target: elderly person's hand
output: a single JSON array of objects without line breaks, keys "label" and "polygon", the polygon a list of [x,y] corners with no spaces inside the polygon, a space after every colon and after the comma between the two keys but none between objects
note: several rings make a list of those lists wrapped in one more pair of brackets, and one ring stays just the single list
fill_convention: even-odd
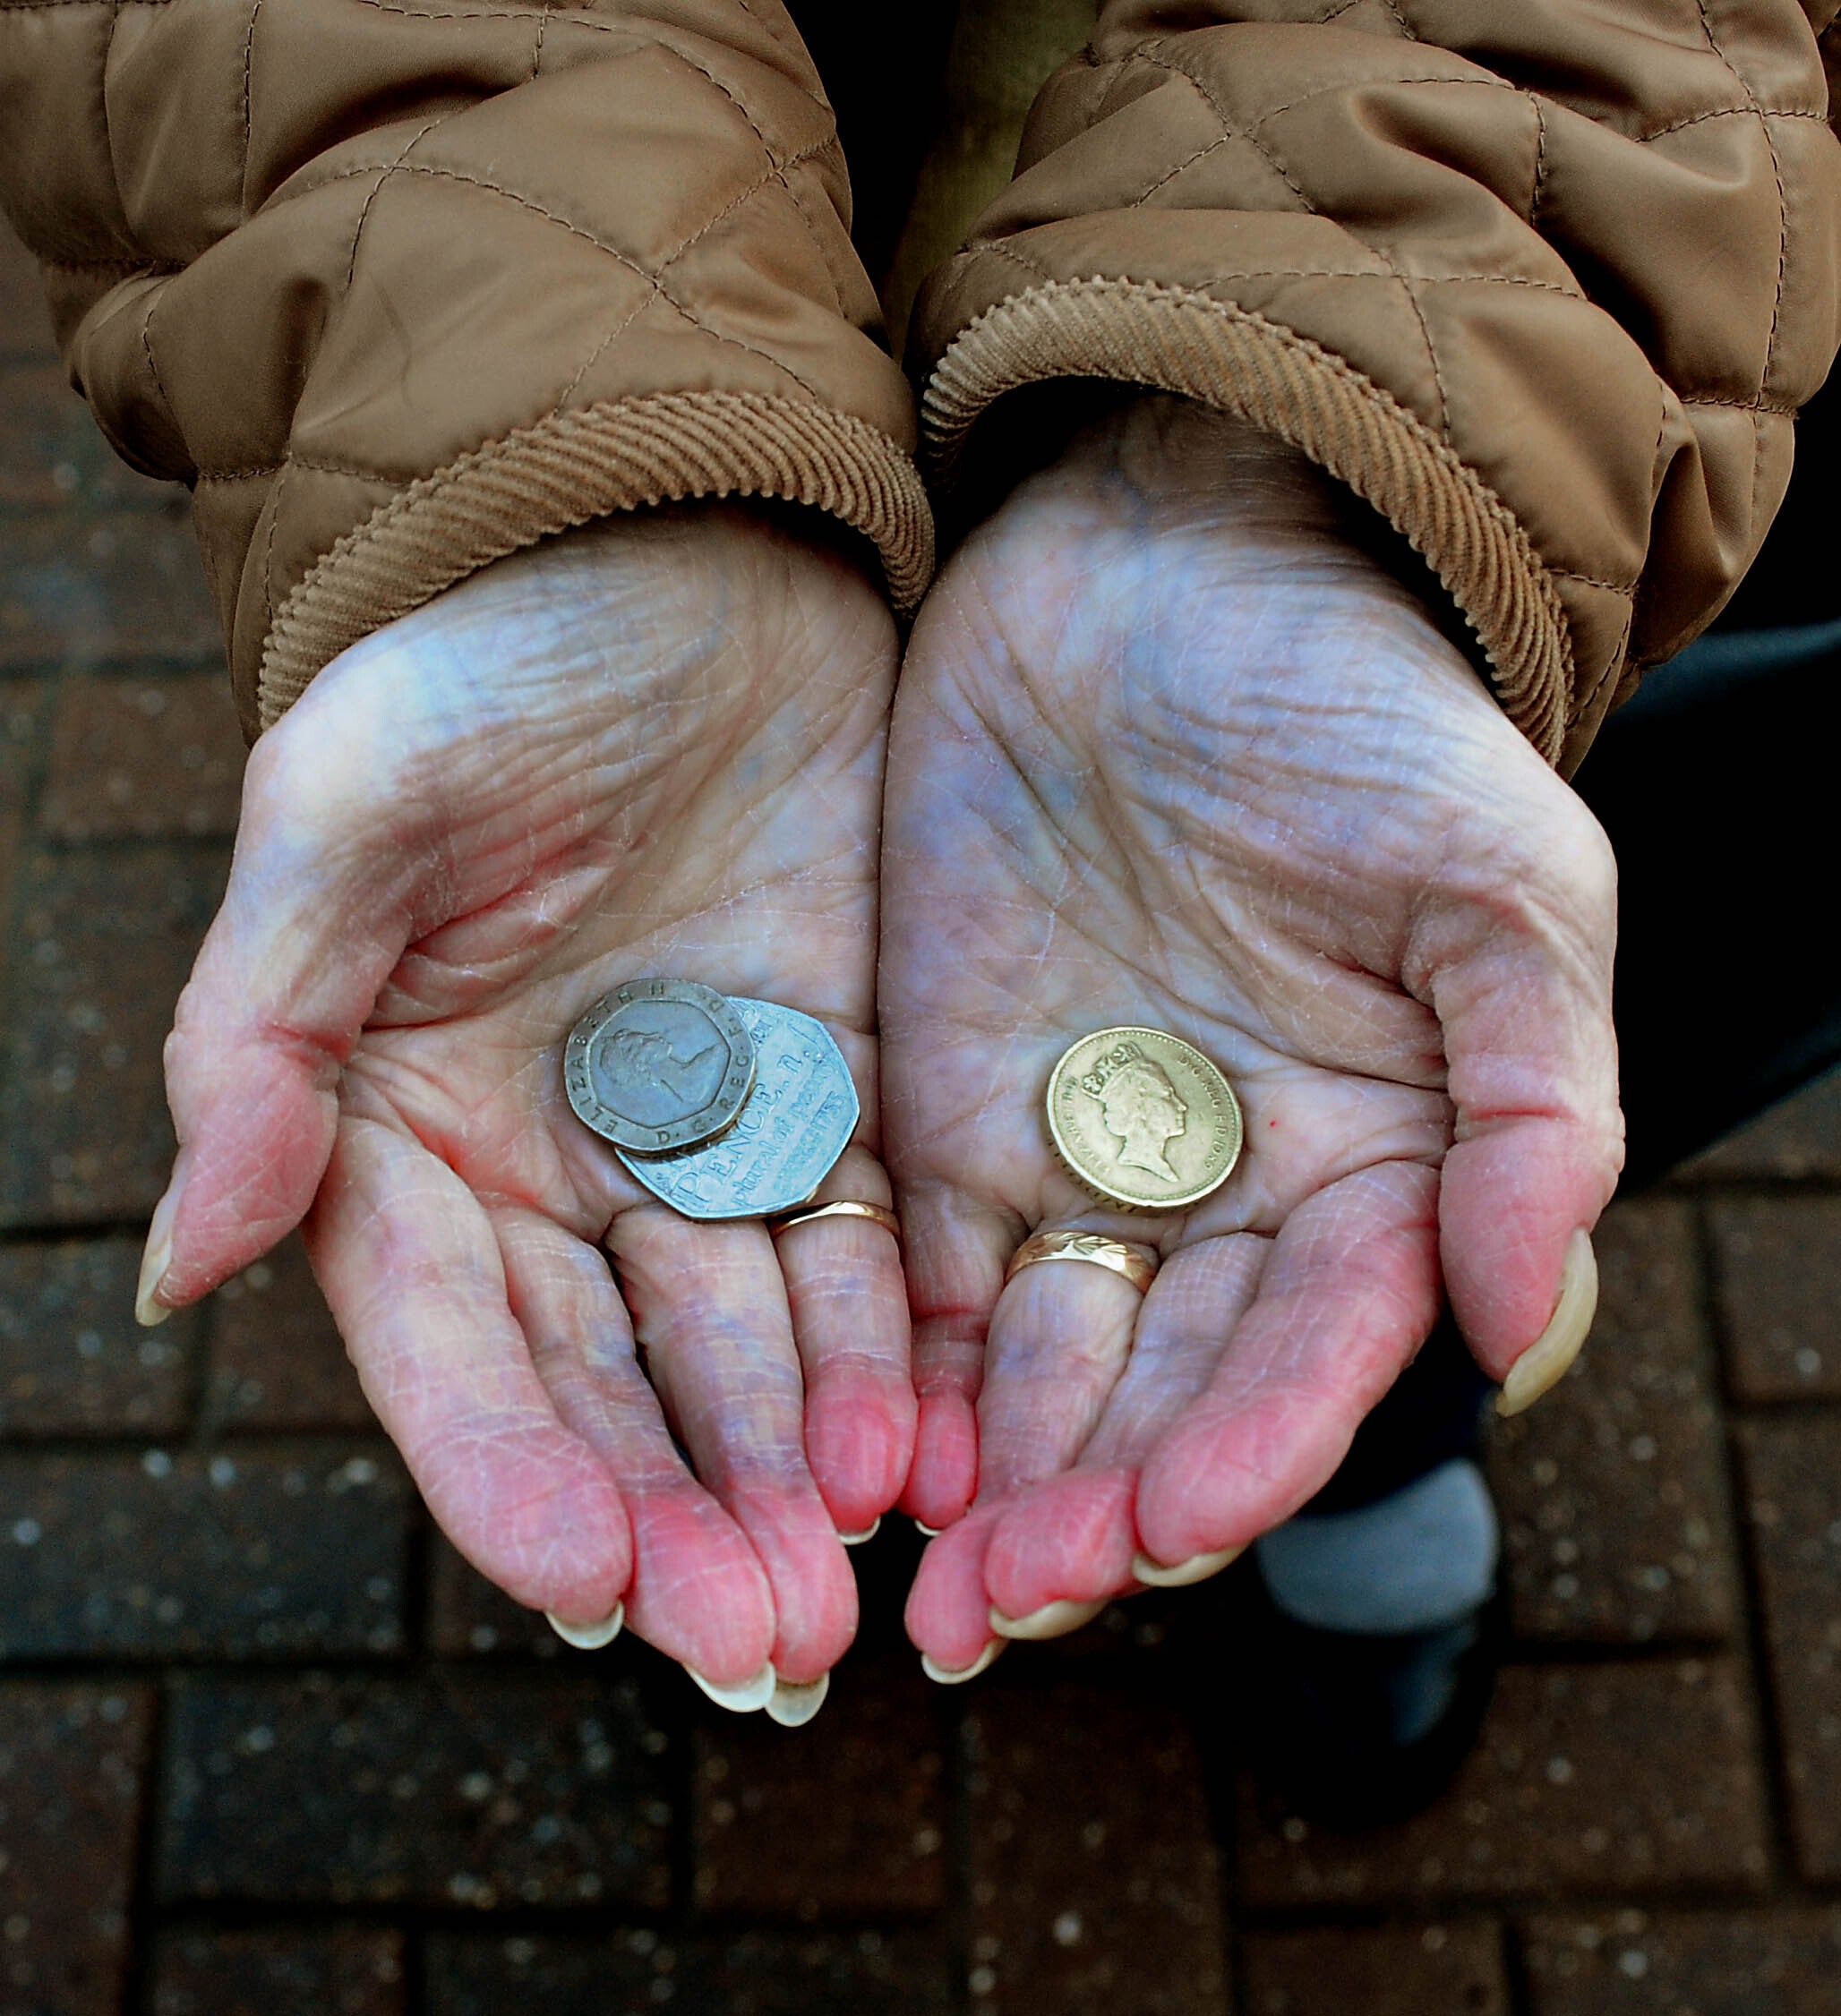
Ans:
[{"label": "elderly person's hand", "polygon": [[[906,1508],[937,1528],[909,1606],[910,1630],[938,1669],[964,1671],[995,1643],[990,1612],[1045,1636],[1142,1577],[1190,1578],[1288,1516],[1329,1478],[1358,1422],[1426,1337],[1443,1292],[1483,1367],[1499,1379],[1540,1338],[1614,1183],[1622,1152],[1609,1001],[1614,872],[1603,834],[1404,586],[1340,534],[1327,490],[1301,457],[1191,406],[1147,399],[1090,431],[969,539],[932,592],[907,655],[893,728],[883,887],[885,1128],[904,1223],[921,1418]],[[1225,1069],[1246,1110],[1246,1149],[1227,1184],[1188,1212],[1128,1216],[1098,1204],[1056,1166],[1043,1117],[1048,1072],[1073,1038],[1114,1024],[1150,1024],[1191,1040]],[[1031,1266],[1003,1286],[1007,1256],[1036,1229],[1070,1226],[1150,1245],[1162,1260],[1148,1294],[1094,1265]]]},{"label": "elderly person's hand", "polygon": [[167,1071],[182,1152],[150,1241],[143,1312],[191,1302],[305,1218],[310,1252],[369,1396],[445,1530],[471,1561],[522,1602],[585,1627],[613,1614],[719,1687],[816,1681],[853,1634],[855,1585],[837,1535],[869,1525],[903,1486],[915,1418],[899,1256],[887,1233],[859,1217],[801,1226],[776,1247],[760,1224],[695,1224],[651,1199],[565,1103],[560,1058],[569,1029],[598,995],[638,975],[676,975],[808,1011],[831,1029],[853,1071],[866,1118],[825,1193],[888,1201],[876,1155],[873,1012],[877,844],[895,631],[877,590],[849,564],[743,510],[706,508],[603,523],[494,566],[343,655],[253,752],[230,887],[181,1003]]}]

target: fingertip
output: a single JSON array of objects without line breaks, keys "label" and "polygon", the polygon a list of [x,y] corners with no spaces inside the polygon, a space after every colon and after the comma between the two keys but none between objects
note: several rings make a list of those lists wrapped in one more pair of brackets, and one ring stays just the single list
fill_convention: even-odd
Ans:
[{"label": "fingertip", "polygon": [[805,1439],[809,1468],[840,1533],[861,1533],[894,1506],[909,1475],[914,1454],[917,1406],[911,1385],[903,1377],[883,1378],[868,1366],[831,1370],[811,1388],[807,1405]]},{"label": "fingertip", "polygon": [[823,1500],[810,1484],[777,1479],[730,1489],[724,1500],[766,1572],[774,1607],[775,1627],[770,1652],[772,1664],[783,1680],[806,1685],[837,1663],[854,1638],[858,1619],[858,1592],[853,1568]]},{"label": "fingertip", "polygon": [[194,1302],[265,1254],[303,1223],[330,1165],[338,1123],[336,1095],[278,1071],[263,1081],[269,1060],[259,1054],[249,1060],[250,1086],[245,1092],[207,1100],[190,1116],[169,1190],[157,1209],[148,1247],[151,1260],[155,1233],[166,1232],[166,1263],[158,1290],[158,1302],[176,1308]]},{"label": "fingertip", "polygon": [[1297,1509],[1333,1473],[1349,1446],[1353,1424],[1339,1414],[1301,1414],[1282,1397],[1246,1410],[1208,1411],[1176,1428],[1146,1463],[1136,1491],[1135,1524],[1143,1553],[1154,1562],[1186,1564],[1196,1558],[1239,1550]]},{"label": "fingertip", "polygon": [[634,1632],[662,1653],[719,1686],[740,1687],[768,1664],[775,1637],[775,1605],[766,1572],[739,1526],[715,1499],[687,1480],[682,1487],[635,1492],[630,1510],[634,1565],[627,1602],[628,1620]]},{"label": "fingertip", "polygon": [[985,1558],[985,1585],[993,1607],[1010,1620],[1023,1619],[1058,1602],[1101,1602],[1131,1586],[1130,1563],[1137,1547],[1134,1509],[1136,1479],[1130,1471],[1076,1471],[1029,1488],[998,1520]]},{"label": "fingertip", "polygon": [[1523,1412],[1559,1382],[1577,1358],[1590,1330],[1597,1309],[1598,1281],[1596,1258],[1589,1234],[1582,1229],[1575,1231],[1566,1248],[1554,1309],[1544,1331],[1510,1368],[1496,1402],[1497,1414],[1505,1418]]},{"label": "fingertip", "polygon": [[958,1671],[973,1665],[992,1636],[989,1623],[990,1605],[984,1581],[984,1554],[997,1516],[993,1510],[976,1512],[929,1543],[923,1553],[904,1610],[906,1627],[913,1644],[944,1671]]},{"label": "fingertip", "polygon": [[912,1463],[900,1500],[901,1510],[938,1533],[954,1525],[964,1516],[977,1492],[979,1431],[973,1400],[957,1388],[943,1388],[920,1395]]},{"label": "fingertip", "polygon": [[462,1554],[519,1603],[564,1619],[607,1619],[620,1612],[632,1577],[633,1553],[628,1513],[617,1490],[584,1449],[577,1465],[552,1450],[541,1456],[546,1482],[533,1494],[501,1489],[458,1509],[444,1519],[437,1494],[431,1494],[431,1508]]},{"label": "fingertip", "polygon": [[158,1326],[174,1312],[174,1304],[160,1296],[172,1260],[172,1224],[177,1203],[181,1180],[177,1168],[153,1214],[140,1267],[133,1310],[137,1322],[146,1328]]}]

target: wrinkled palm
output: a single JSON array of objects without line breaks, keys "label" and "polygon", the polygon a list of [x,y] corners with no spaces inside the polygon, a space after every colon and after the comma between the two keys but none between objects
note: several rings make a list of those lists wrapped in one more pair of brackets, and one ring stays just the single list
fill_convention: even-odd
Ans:
[{"label": "wrinkled palm", "polygon": [[[1328,498],[1302,460],[1195,409],[1147,400],[1094,431],[1016,492],[954,558],[921,615],[897,691],[886,829],[881,982],[886,1134],[904,1222],[921,1417],[906,1508],[945,1533],[925,1557],[908,1614],[917,1642],[943,1667],[964,1668],[986,1647],[992,1608],[1011,1619],[1130,1589],[1135,1554],[1166,1567],[1239,1544],[1289,1514],[1328,1478],[1359,1421],[1425,1338],[1443,1290],[1482,1364],[1498,1378],[1548,1320],[1567,1241],[1604,1206],[1621,1155],[1609,1007],[1614,874],[1602,834],[1401,586],[1340,534]],[[1041,1102],[1050,1066],[1073,1038],[1109,1024],[1152,1024],[1195,1043],[1226,1070],[1246,1109],[1246,1150],[1227,1185],[1187,1213],[1127,1215],[1098,1205],[1056,1166]],[[1068,1226],[1150,1244],[1162,1262],[1148,1294],[1092,1265],[1032,1266],[1002,1285],[1006,1256],[1034,1229]]]},{"label": "wrinkled palm", "polygon": [[898,1254],[888,1234],[858,1219],[814,1222],[775,1245],[760,1225],[698,1226],[652,1200],[568,1109],[559,1073],[561,1040],[595,997],[638,974],[676,974],[806,1010],[831,1027],[855,1072],[866,1120],[825,1193],[888,1200],[876,1156],[873,1003],[876,846],[894,633],[875,589],[847,566],[741,512],[711,508],[607,523],[500,564],[344,655],[253,754],[232,884],[181,1005],[167,1073],[182,1145],[164,1300],[187,1301],[262,1251],[306,1212],[311,1253],[370,1397],[445,1529],[474,1563],[522,1601],[584,1624],[624,1602],[636,1628],[714,1681],[733,1684],[772,1661],[797,1682],[827,1670],[855,1628],[854,1585],[836,1534],[869,1525],[901,1491],[914,1415]]}]

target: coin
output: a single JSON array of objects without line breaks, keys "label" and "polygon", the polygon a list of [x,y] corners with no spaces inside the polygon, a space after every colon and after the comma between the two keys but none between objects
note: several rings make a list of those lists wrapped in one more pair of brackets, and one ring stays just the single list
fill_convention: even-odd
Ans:
[{"label": "coin", "polygon": [[650,978],[629,982],[595,1004],[577,1022],[565,1046],[564,1084],[572,1108],[583,1123],[618,1148],[655,1153],[694,1147],[723,1133],[741,1113],[755,1077],[754,1041],[728,998],[694,981]]},{"label": "coin", "polygon": [[755,1084],[737,1120],[720,1138],[696,1148],[660,1157],[618,1151],[624,1166],[652,1192],[689,1217],[707,1220],[756,1217],[792,1209],[809,1201],[847,1146],[859,1120],[859,1100],[847,1065],[830,1033],[812,1017],[775,1004],[734,996],[731,1004],[755,1044]]},{"label": "coin", "polygon": [[1200,1050],[1166,1032],[1148,1028],[1114,1027],[1082,1038],[1062,1055],[1050,1076],[1047,1098],[1048,1122],[1055,1148],[1070,1174],[1098,1196],[1129,1209],[1178,1209],[1193,1204],[1217,1189],[1233,1170],[1243,1143],[1240,1107],[1225,1076]]}]

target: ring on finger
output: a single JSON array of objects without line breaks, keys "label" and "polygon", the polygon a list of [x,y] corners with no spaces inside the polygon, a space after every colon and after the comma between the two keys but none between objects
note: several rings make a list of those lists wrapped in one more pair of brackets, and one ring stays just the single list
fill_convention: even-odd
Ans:
[{"label": "ring on finger", "polygon": [[776,1239],[796,1226],[831,1217],[861,1217],[880,1226],[899,1242],[901,1238],[900,1224],[895,1213],[884,1206],[862,1200],[839,1200],[797,1209],[768,1219],[767,1228],[771,1236]]},{"label": "ring on finger", "polygon": [[1006,1269],[1006,1284],[1028,1267],[1048,1261],[1075,1260],[1097,1265],[1118,1275],[1142,1294],[1147,1291],[1155,1277],[1158,1262],[1139,1248],[1095,1233],[1064,1230],[1036,1233],[1015,1251]]}]

